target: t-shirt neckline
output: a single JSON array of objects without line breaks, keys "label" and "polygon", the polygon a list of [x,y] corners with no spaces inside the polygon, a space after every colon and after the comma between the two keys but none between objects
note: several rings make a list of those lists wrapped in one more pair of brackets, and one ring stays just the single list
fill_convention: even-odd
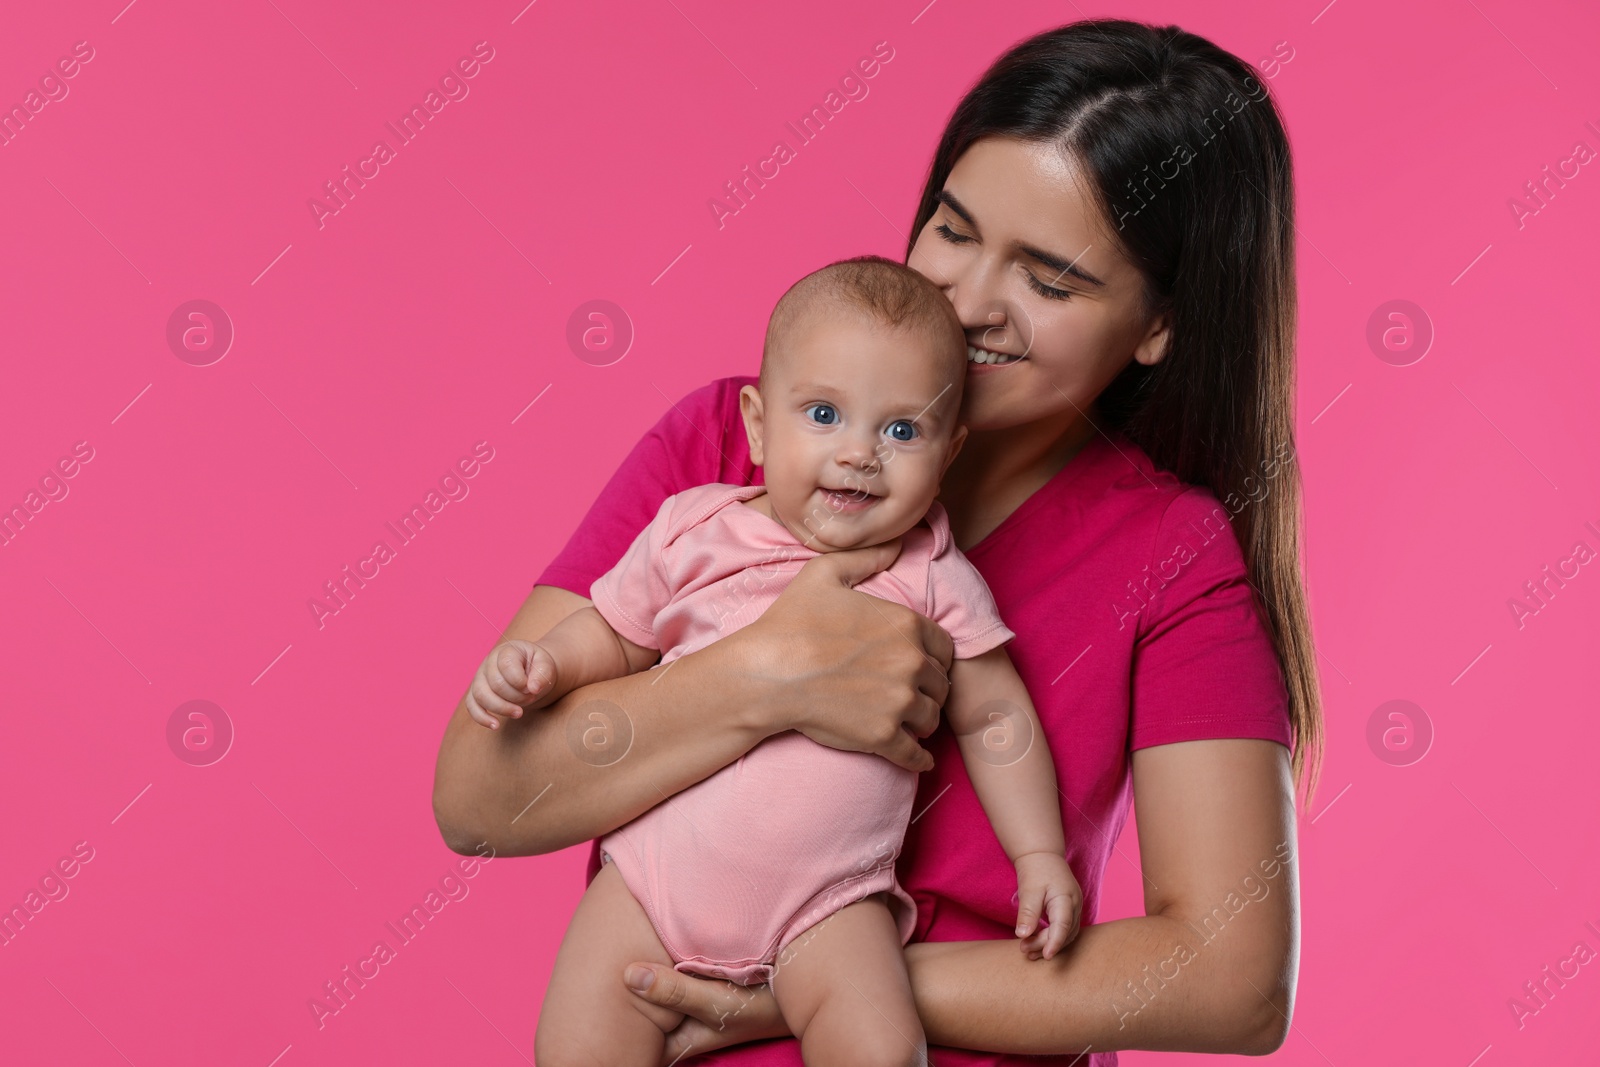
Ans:
[{"label": "t-shirt neckline", "polygon": [[766,489],[764,485],[739,486],[736,492],[729,494],[732,499],[726,502],[726,506],[736,508],[735,514],[748,512],[762,529],[766,530],[772,538],[793,543],[798,547],[815,552],[794,537],[793,533],[780,521],[749,505],[749,501],[765,493]]},{"label": "t-shirt neckline", "polygon": [[1032,493],[992,530],[977,542],[962,551],[969,557],[986,552],[1009,536],[1013,529],[1025,521],[1030,514],[1041,506],[1047,497],[1061,493],[1072,483],[1081,479],[1096,462],[1103,458],[1103,451],[1111,442],[1106,432],[1097,429],[1094,436],[1041,486]]}]

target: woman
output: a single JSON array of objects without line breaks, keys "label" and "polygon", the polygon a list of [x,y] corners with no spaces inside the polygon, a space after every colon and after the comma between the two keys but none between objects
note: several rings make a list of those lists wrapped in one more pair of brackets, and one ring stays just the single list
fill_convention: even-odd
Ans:
[{"label": "woman", "polygon": [[[469,691],[446,730],[433,799],[445,841],[465,853],[486,841],[500,854],[540,854],[599,837],[737,759],[766,737],[792,728],[835,748],[873,752],[925,774],[898,869],[920,912],[907,964],[928,1040],[948,1064],[1111,1062],[1119,1048],[1265,1053],[1287,1036],[1299,955],[1294,783],[1314,777],[1321,722],[1298,554],[1298,472],[1292,442],[1294,295],[1290,153],[1278,114],[1245,62],[1182,30],[1108,21],[1076,23],[1025,41],[999,60],[959,104],[939,144],[917,214],[906,262],[943,286],[974,345],[962,414],[971,432],[941,492],[958,544],[984,575],[1017,639],[1007,648],[1034,697],[1058,771],[1071,862],[1086,894],[1082,935],[1053,961],[1029,961],[1014,943],[1010,872],[937,711],[946,694],[950,638],[927,619],[849,588],[893,559],[892,547],[817,556],[758,621],[661,671],[589,686],[496,732],[473,727],[467,705],[495,695]],[[615,562],[667,495],[705,481],[754,482],[735,397],[746,378],[727,378],[690,393],[641,440],[506,631],[531,641],[583,604],[591,581]],[[681,975],[661,960],[628,968],[641,1011],[660,1021],[690,1015],[669,1037],[666,1060],[789,1033],[769,992]],[[1093,925],[1105,866],[1129,808],[1136,799],[1147,915]],[[796,1041],[730,1047],[702,1062],[754,1067],[800,1064]]]}]

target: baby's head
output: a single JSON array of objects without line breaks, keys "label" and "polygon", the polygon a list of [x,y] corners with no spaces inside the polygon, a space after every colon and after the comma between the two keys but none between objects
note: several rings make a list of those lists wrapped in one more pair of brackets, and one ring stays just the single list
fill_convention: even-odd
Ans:
[{"label": "baby's head", "polygon": [[753,461],[763,467],[770,510],[800,541],[820,552],[879,544],[905,533],[922,518],[938,493],[940,480],[967,435],[958,418],[966,372],[966,336],[951,304],[936,285],[915,270],[875,255],[836,262],[802,278],[778,300],[767,329],[759,386],[744,386],[740,398]]}]

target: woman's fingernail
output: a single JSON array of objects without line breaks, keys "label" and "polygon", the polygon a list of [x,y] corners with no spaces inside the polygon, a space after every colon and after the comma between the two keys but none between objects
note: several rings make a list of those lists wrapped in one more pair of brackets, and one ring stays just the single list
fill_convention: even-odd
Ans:
[{"label": "woman's fingernail", "polygon": [[644,992],[648,990],[654,981],[654,972],[646,967],[630,966],[625,970],[625,982],[632,989],[638,992]]}]

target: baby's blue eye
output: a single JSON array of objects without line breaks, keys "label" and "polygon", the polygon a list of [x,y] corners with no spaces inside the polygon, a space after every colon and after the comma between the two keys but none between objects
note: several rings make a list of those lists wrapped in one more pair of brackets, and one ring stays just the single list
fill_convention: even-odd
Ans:
[{"label": "baby's blue eye", "polygon": [[917,434],[916,428],[910,420],[899,420],[889,426],[888,433],[895,440],[903,442],[912,440]]},{"label": "baby's blue eye", "polygon": [[837,422],[837,413],[831,404],[818,402],[809,406],[806,410],[810,418],[817,423],[825,425],[831,425]]}]

